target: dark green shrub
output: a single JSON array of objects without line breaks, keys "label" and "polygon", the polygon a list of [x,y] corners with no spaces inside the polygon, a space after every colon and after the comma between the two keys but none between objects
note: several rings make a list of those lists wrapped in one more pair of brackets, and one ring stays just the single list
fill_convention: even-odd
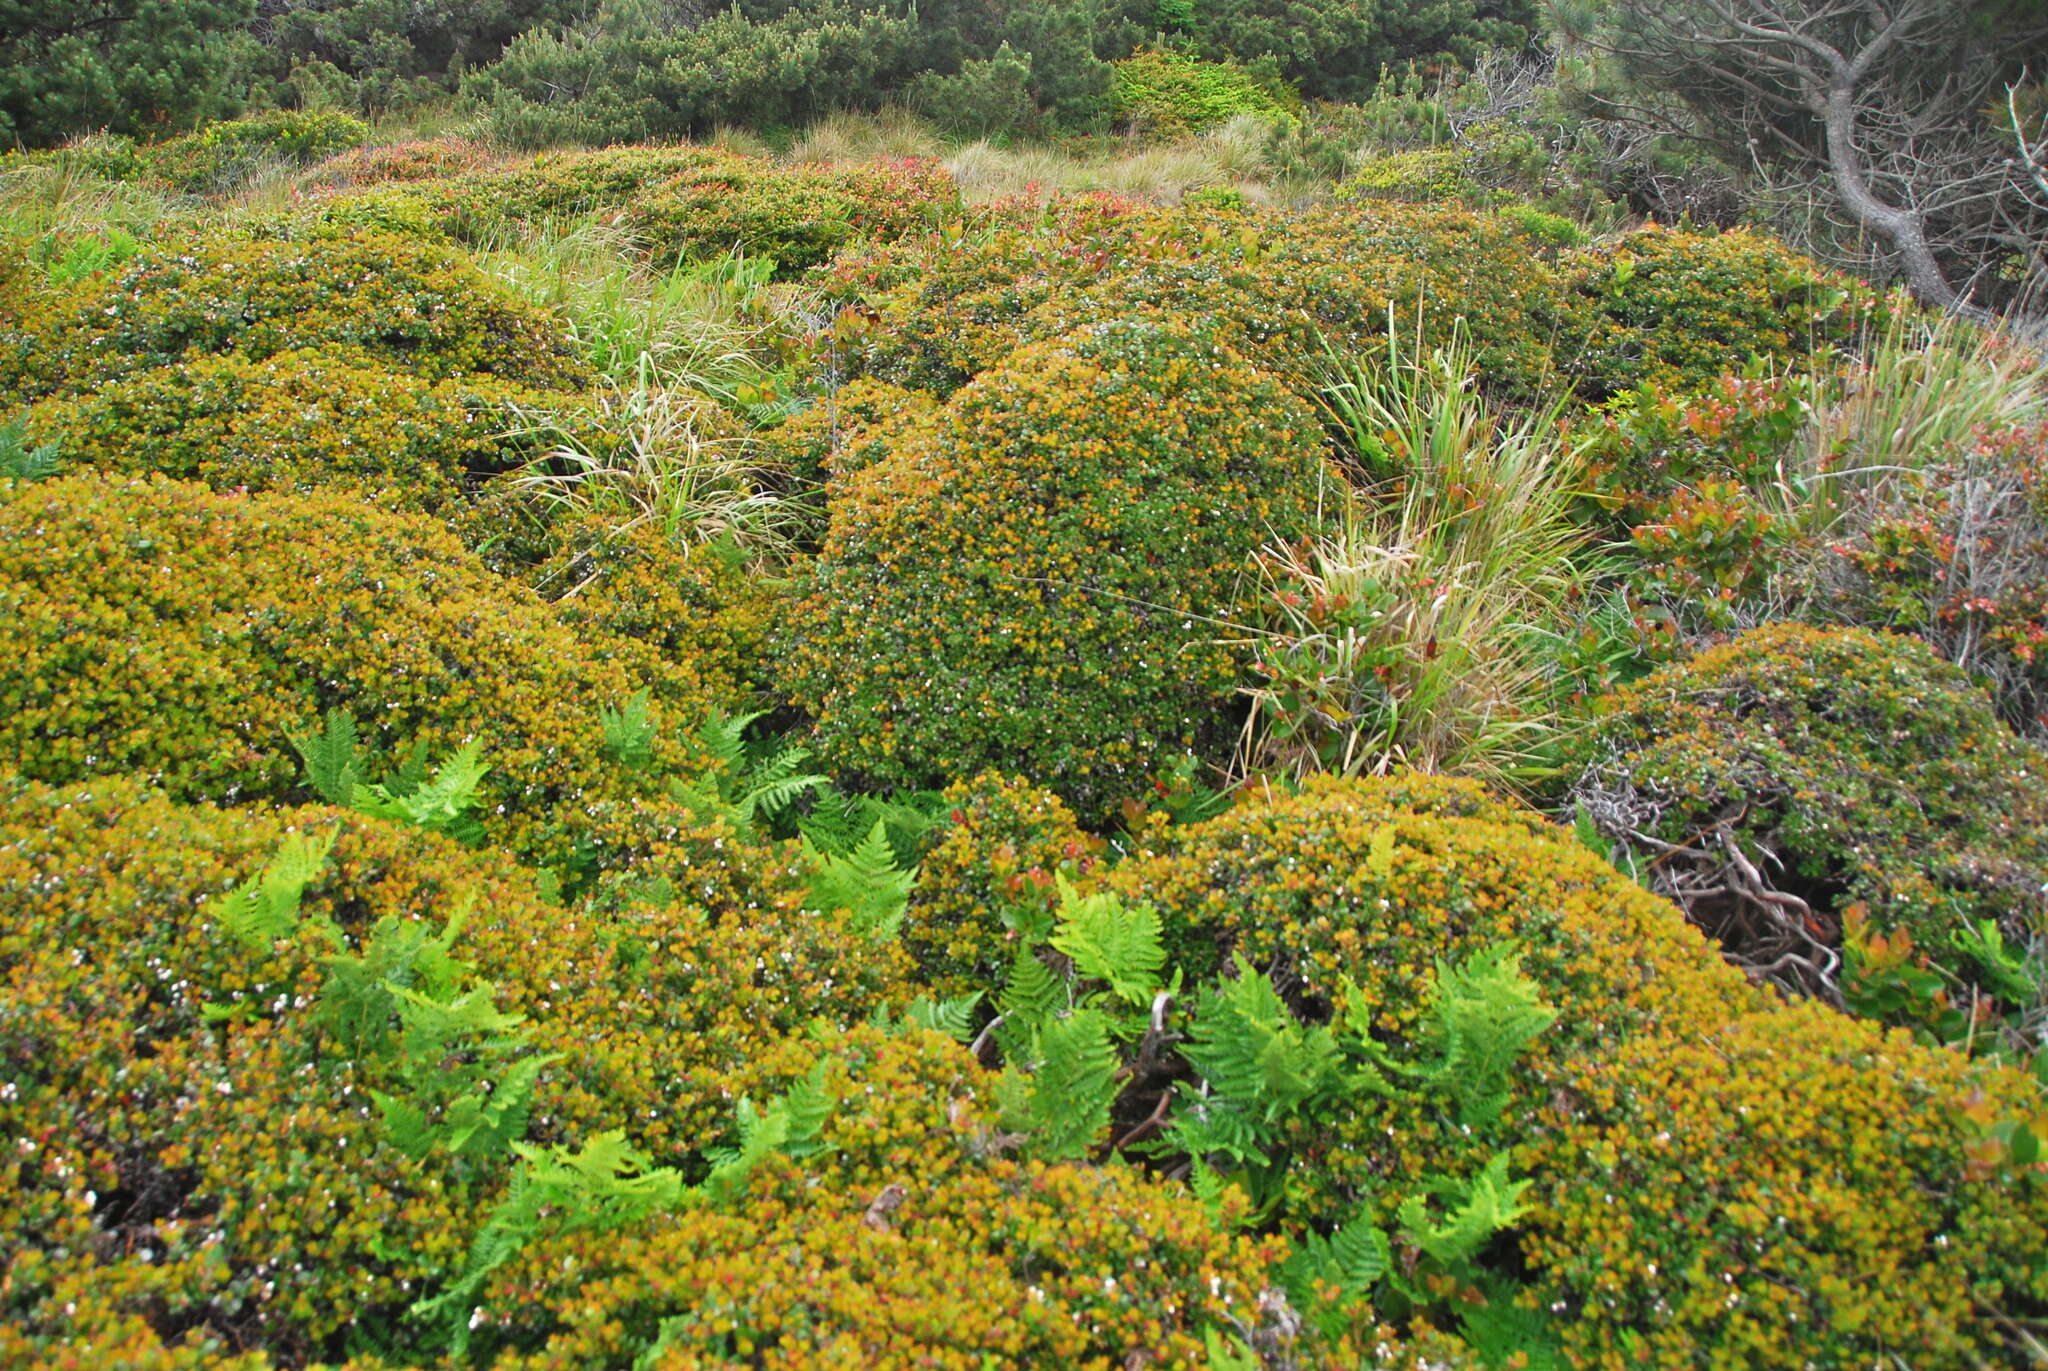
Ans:
[{"label": "dark green shrub", "polygon": [[[481,789],[487,828],[493,835],[538,858],[562,860],[582,807],[650,785],[606,760],[598,713],[650,688],[663,717],[687,726],[701,714],[708,697],[688,659],[664,661],[646,645],[624,637],[589,647],[528,591],[490,575],[441,528],[422,518],[381,513],[344,496],[218,495],[194,484],[76,478],[35,482],[0,501],[0,599],[14,642],[0,685],[0,739],[22,774],[59,784],[107,773],[144,776],[178,799],[279,800],[297,793],[299,762],[287,739],[336,706],[354,713],[374,753],[387,757],[421,744],[439,758],[474,736],[491,771]],[[685,743],[664,731],[654,745],[664,768],[681,767]]]},{"label": "dark green shrub", "polygon": [[945,75],[930,71],[921,73],[905,84],[904,97],[907,104],[942,132],[965,138],[984,138],[1010,131],[1021,131],[1034,122],[1036,108],[1031,94],[1032,62],[1030,54],[1017,52],[1005,40],[988,59],[968,59],[957,72]]},{"label": "dark green shrub", "polygon": [[2048,794],[2039,780],[2048,762],[2000,723],[1982,691],[1915,640],[1855,630],[1821,630],[1782,623],[1761,628],[1658,672],[1612,697],[1588,745],[1590,765],[1577,791],[1592,818],[1743,965],[1788,984],[1834,995],[1843,916],[1859,905],[1879,932],[1903,930],[1932,957],[1968,981],[1982,975],[1954,939],[1977,920],[1992,920],[2022,945],[2038,933],[2048,909]]},{"label": "dark green shrub", "polygon": [[253,46],[241,29],[255,13],[254,0],[168,0],[143,7],[99,0],[25,0],[11,7],[0,41],[0,143],[45,147],[97,129],[138,135],[235,111],[238,88],[253,58]]},{"label": "dark green shrub", "polygon": [[1218,749],[1229,726],[1219,713],[1237,669],[1207,616],[1227,611],[1246,560],[1261,543],[1306,531],[1325,476],[1310,414],[1231,350],[1179,326],[1107,325],[1028,349],[962,392],[931,421],[898,435],[887,458],[846,483],[834,497],[827,542],[788,626],[786,683],[793,701],[813,716],[816,745],[829,764],[886,783],[921,786],[992,767],[1023,770],[1095,819],[1186,749]]},{"label": "dark green shrub", "polygon": [[1724,374],[1753,360],[1776,370],[1801,370],[1880,326],[1892,306],[1868,285],[1821,267],[1770,237],[1745,231],[1709,235],[1652,226],[1585,250],[1569,263],[1575,289],[1592,312],[1583,343],[1571,338],[1570,372],[1589,399],[1610,396],[1648,382],[1684,393],[1706,389]]},{"label": "dark green shrub", "polygon": [[214,488],[303,493],[331,485],[356,489],[386,508],[435,512],[487,477],[517,465],[531,454],[507,434],[511,406],[529,393],[488,378],[434,381],[361,358],[326,349],[286,351],[256,362],[239,354],[197,355],[112,381],[97,391],[46,400],[29,411],[30,432],[59,444],[72,466],[125,475],[159,474],[204,482]]},{"label": "dark green shrub", "polygon": [[571,387],[589,378],[555,319],[507,294],[456,250],[374,231],[351,237],[299,242],[218,235],[150,247],[119,270],[35,301],[0,333],[0,385],[27,398],[96,388],[112,380],[199,354],[237,352],[258,361],[289,350],[346,348],[436,381],[480,373],[508,383]]}]

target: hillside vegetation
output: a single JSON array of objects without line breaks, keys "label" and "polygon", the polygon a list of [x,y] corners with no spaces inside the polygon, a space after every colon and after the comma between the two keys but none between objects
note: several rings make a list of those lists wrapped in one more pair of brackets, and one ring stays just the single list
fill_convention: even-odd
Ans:
[{"label": "hillside vegetation", "polygon": [[[1028,15],[753,6],[696,22],[624,0],[595,8],[502,3],[381,59],[373,6],[217,20],[200,36],[282,81],[469,98],[404,128],[287,107],[152,139],[138,122],[0,165],[0,1145],[0,1365],[42,1368],[1203,1368],[1207,1371],[2044,1366],[2048,1354],[2048,388],[2015,287],[2006,325],[1819,262],[1757,223],[1661,222],[1582,145],[1537,141],[1546,103],[1507,100],[1485,45],[1528,40],[1526,7],[1328,8],[1281,63],[1254,7],[1159,7],[1117,51],[1060,36],[1077,6]],[[762,55],[789,89],[672,91],[695,68],[663,47],[797,41],[869,100]],[[594,59],[613,75],[566,102],[555,73]],[[1478,76],[1394,71],[1415,55],[1477,64]]]}]

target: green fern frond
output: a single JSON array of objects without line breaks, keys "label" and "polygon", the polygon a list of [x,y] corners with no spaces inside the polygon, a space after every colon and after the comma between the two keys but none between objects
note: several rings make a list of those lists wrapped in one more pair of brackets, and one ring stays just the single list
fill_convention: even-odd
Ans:
[{"label": "green fern frond", "polygon": [[651,715],[651,690],[642,687],[617,710],[600,704],[599,718],[604,740],[602,746],[605,755],[626,770],[635,772],[647,770],[654,761],[653,744],[655,728]]},{"label": "green fern frond", "polygon": [[1126,906],[1116,894],[1100,893],[1082,898],[1062,873],[1058,878],[1061,905],[1050,945],[1071,959],[1079,975],[1107,983],[1113,993],[1133,1006],[1147,1007],[1163,986],[1159,975],[1166,962],[1162,923],[1151,906]]},{"label": "green fern frond", "polygon": [[968,1043],[976,1036],[975,1011],[982,999],[982,992],[936,1001],[928,997],[920,997],[907,1007],[904,1014],[905,1021],[918,1027],[943,1034],[958,1042]]},{"label": "green fern frond", "polygon": [[1186,1105],[1168,1132],[1174,1144],[1193,1155],[1226,1154],[1238,1163],[1267,1164],[1280,1124],[1316,1098],[1351,1085],[1344,1057],[1330,1028],[1300,1024],[1268,978],[1239,959],[1236,978],[1226,979],[1202,1005],[1181,1052],[1203,1080],[1202,1090],[1182,1088]]},{"label": "green fern frond", "polygon": [[[1047,1161],[1081,1159],[1102,1140],[1110,1125],[1110,1110],[1121,1091],[1120,1064],[1106,1017],[1096,1011],[1084,1010],[1044,1023],[1034,1035],[1034,1068],[1029,1072],[1028,1091],[1011,1085],[1008,1125],[1028,1134],[1027,1150],[1034,1156]],[[1005,1076],[1021,1075],[1018,1062],[1006,1067]]]},{"label": "green fern frond", "polygon": [[1559,1346],[1549,1318],[1518,1300],[1519,1286],[1497,1277],[1482,1276],[1478,1284],[1486,1299],[1483,1304],[1465,1306],[1461,1319],[1462,1336],[1488,1368],[1513,1368],[1517,1371],[1568,1371],[1569,1364]]},{"label": "green fern frond", "polygon": [[813,1156],[828,1150],[822,1131],[836,1103],[826,1082],[826,1061],[819,1059],[809,1076],[778,1096],[765,1110],[757,1110],[750,1100],[742,1098],[734,1111],[739,1140],[736,1146],[706,1152],[712,1168],[700,1190],[714,1204],[728,1203],[736,1196],[759,1163],[775,1152],[798,1158]]},{"label": "green fern frond", "polygon": [[1451,1095],[1457,1106],[1461,1125],[1480,1127],[1499,1118],[1509,1101],[1511,1068],[1526,1046],[1555,1020],[1557,1012],[1540,1002],[1536,985],[1521,973],[1518,953],[1505,944],[1477,954],[1457,968],[1439,961],[1431,994],[1431,1018],[1427,1042],[1439,1060],[1425,1078]]},{"label": "green fern frond", "polygon": [[58,444],[53,441],[30,445],[26,416],[19,415],[0,425],[0,480],[36,481],[55,475],[61,466]]},{"label": "green fern frond", "polygon": [[747,727],[766,712],[761,710],[729,715],[718,705],[712,704],[695,734],[696,741],[727,771],[737,774],[744,769],[745,748],[744,735]]},{"label": "green fern frond", "polygon": [[799,845],[812,870],[808,888],[807,906],[825,912],[844,911],[854,932],[881,942],[897,935],[918,872],[897,870],[882,822],[878,820],[860,846],[844,856],[823,852],[804,838]]},{"label": "green fern frond", "polygon": [[[1404,1237],[1447,1271],[1463,1273],[1499,1232],[1509,1229],[1530,1210],[1520,1200],[1531,1184],[1531,1180],[1509,1181],[1507,1174],[1509,1155],[1504,1151],[1493,1156],[1479,1175],[1469,1182],[1442,1182],[1428,1187],[1424,1194],[1407,1197],[1397,1211]],[[1432,1196],[1444,1202],[1445,1218],[1439,1223],[1432,1214],[1428,1201]]]},{"label": "green fern frond", "polygon": [[288,834],[263,870],[217,901],[210,912],[232,936],[251,948],[262,949],[290,936],[297,926],[304,890],[324,871],[337,834],[331,830],[323,835]]},{"label": "green fern frond", "polygon": [[684,1191],[680,1177],[673,1169],[653,1167],[649,1158],[627,1145],[621,1129],[598,1135],[574,1153],[564,1144],[544,1148],[513,1142],[510,1149],[521,1159],[506,1192],[474,1240],[463,1273],[441,1294],[414,1304],[410,1317],[430,1327],[429,1339],[453,1346],[458,1358],[466,1351],[472,1302],[492,1272],[544,1234],[592,1230],[614,1231],[679,1205]]},{"label": "green fern frond", "polygon": [[1359,1215],[1328,1236],[1313,1232],[1305,1233],[1282,1269],[1282,1285],[1300,1306],[1311,1307],[1322,1302],[1326,1292],[1346,1301],[1367,1298],[1392,1265],[1390,1240],[1367,1215]]},{"label": "green fern frond", "polygon": [[998,1008],[1008,1025],[1034,1030],[1070,1008],[1070,995],[1064,982],[1027,946],[1020,948],[998,1000]]},{"label": "green fern frond", "polygon": [[467,742],[436,770],[431,780],[406,789],[403,781],[393,784],[358,785],[351,806],[362,813],[443,834],[473,845],[483,839],[483,829],[471,812],[480,804],[475,791],[491,768],[481,762],[481,740]]},{"label": "green fern frond", "polygon": [[324,726],[320,731],[288,735],[291,743],[302,759],[307,785],[328,804],[343,808],[352,807],[360,778],[357,764],[358,734],[356,722],[348,711],[339,707],[331,707],[325,712]]}]

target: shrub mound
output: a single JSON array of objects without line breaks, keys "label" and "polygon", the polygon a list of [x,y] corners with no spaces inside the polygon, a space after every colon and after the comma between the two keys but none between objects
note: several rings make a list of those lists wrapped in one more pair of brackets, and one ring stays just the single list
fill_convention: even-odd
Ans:
[{"label": "shrub mound", "polygon": [[1401,1091],[1360,1090],[1294,1116],[1285,1137],[1281,1222],[1332,1227],[1362,1211],[1390,1224],[1392,1203],[1441,1177],[1470,1177],[1497,1151],[1530,1183],[1529,1210],[1515,1226],[1520,1305],[1543,1320],[1574,1366],[1860,1365],[1889,1347],[1913,1346],[1939,1367],[1969,1367],[1999,1344],[1995,1318],[1972,1301],[2023,1309],[2038,1298],[2048,1251],[2048,1196],[2024,1159],[2002,1157],[1996,1129],[2041,1113],[2034,1083],[1810,1004],[1781,1006],[1748,987],[1672,909],[1530,814],[1515,814],[1468,784],[1398,778],[1390,782],[1312,781],[1302,795],[1241,807],[1204,825],[1151,831],[1140,854],[1103,877],[1107,888],[1155,906],[1189,979],[1226,952],[1272,974],[1292,1012],[1310,1025],[1329,1021],[1337,999],[1373,1006],[1372,1035],[1396,1059],[1426,1031],[1430,967],[1507,943],[1557,1019],[1513,1062],[1505,1104],[1494,1123],[1468,1128],[1416,1109]]},{"label": "shrub mound", "polygon": [[[501,1012],[527,1018],[494,1031],[523,1039],[522,1055],[545,1057],[520,1136],[573,1143],[622,1125],[656,1161],[693,1166],[706,1138],[730,1129],[731,1093],[756,1077],[778,1037],[819,1016],[856,1022],[902,991],[900,955],[798,914],[793,894],[752,911],[643,900],[574,913],[544,901],[530,872],[438,837],[323,808],[274,814],[179,806],[122,779],[56,789],[0,780],[0,966],[12,1011],[0,1023],[12,1087],[0,1109],[12,1136],[40,1139],[38,1165],[1,1172],[15,1351],[104,1319],[143,1317],[169,1340],[267,1349],[280,1363],[342,1356],[350,1346],[409,1360],[406,1308],[461,1268],[469,1241],[501,1194],[513,1157],[439,1147],[411,1156],[370,1105],[371,1092],[415,1093],[436,1079],[369,1053],[357,1020],[336,1016],[335,955],[391,956],[387,922],[429,937],[465,908],[452,947]],[[231,933],[218,898],[262,868],[289,835],[333,837],[285,932],[253,943]],[[385,962],[379,972],[424,986],[424,962]],[[314,931],[323,922],[341,931],[339,947]]]},{"label": "shrub mound", "polygon": [[1146,133],[1167,135],[1202,132],[1242,115],[1271,118],[1299,105],[1299,97],[1279,82],[1264,80],[1232,61],[1206,61],[1172,49],[1147,49],[1113,64],[1112,108],[1117,118]]},{"label": "shrub mound", "polygon": [[[180,799],[249,801],[293,796],[300,764],[286,738],[337,705],[354,713],[368,748],[386,758],[420,744],[440,758],[474,736],[492,770],[478,791],[491,835],[531,855],[559,859],[582,805],[644,785],[605,758],[598,711],[651,688],[664,719],[695,720],[708,698],[689,660],[664,661],[630,638],[588,647],[529,592],[490,575],[441,528],[420,517],[385,514],[342,496],[222,496],[190,483],[82,478],[41,481],[0,500],[0,611],[13,627],[13,649],[0,676],[0,740],[23,774],[57,784],[103,774],[139,775]],[[659,730],[653,745],[664,767],[683,765],[683,744]]]},{"label": "shrub mound", "polygon": [[920,980],[940,997],[953,997],[998,986],[1018,953],[1017,934],[1011,912],[1023,908],[1043,917],[1058,901],[1058,877],[1080,878],[1090,869],[1098,842],[1081,831],[1069,807],[1057,796],[1022,779],[987,773],[951,786],[942,794],[944,829],[924,860],[905,915],[902,942],[919,967]]},{"label": "shrub mound", "polygon": [[318,217],[331,224],[382,223],[478,243],[502,233],[507,224],[535,227],[597,214],[627,230],[646,254],[660,265],[736,252],[772,260],[786,277],[824,261],[844,245],[860,241],[887,241],[960,213],[959,192],[943,168],[930,159],[899,159],[849,166],[784,165],[711,147],[684,144],[613,148],[588,152],[557,152],[438,180],[418,180],[363,196],[331,195]]},{"label": "shrub mound", "polygon": [[955,398],[935,419],[902,432],[888,458],[848,481],[833,503],[829,535],[784,639],[790,697],[814,718],[817,747],[830,764],[880,783],[921,786],[992,767],[1023,771],[1061,795],[1085,818],[1099,818],[1159,767],[1188,748],[1216,749],[1228,724],[1217,708],[1235,680],[1235,663],[1204,616],[1229,611],[1238,574],[1258,545],[1306,531],[1324,474],[1310,414],[1228,348],[1173,326],[1112,324],[1029,349]]},{"label": "shrub mound", "polygon": [[620,1238],[572,1238],[532,1248],[488,1293],[485,1337],[542,1348],[497,1362],[504,1369],[628,1364],[654,1344],[679,1364],[717,1364],[754,1348],[782,1366],[981,1366],[1205,1365],[1206,1335],[1255,1330],[1294,1351],[1263,1291],[1280,1244],[1233,1235],[1184,1189],[1120,1166],[1049,1165],[1009,1159],[984,1107],[992,1079],[961,1047],[929,1034],[862,1027],[809,1040],[792,1039],[763,1060],[754,1074],[756,1101],[814,1082],[829,1102],[811,1160],[764,1164],[738,1198],[714,1212],[689,1212]]},{"label": "shrub mound", "polygon": [[202,482],[214,488],[303,493],[327,486],[347,486],[384,508],[435,512],[487,477],[517,465],[525,454],[506,434],[509,404],[529,397],[525,391],[487,379],[434,381],[369,360],[323,350],[289,350],[256,362],[238,354],[192,356],[112,381],[96,392],[47,400],[31,410],[27,424],[32,437],[57,442],[68,463],[123,475],[159,474]]},{"label": "shrub mound", "polygon": [[835,267],[835,292],[865,302],[879,316],[866,363],[876,376],[943,394],[999,363],[1015,348],[1087,325],[1154,312],[1198,312],[1239,349],[1304,395],[1313,393],[1327,349],[1383,349],[1391,326],[1405,340],[1420,331],[1425,346],[1443,345],[1460,326],[1468,332],[1489,387],[1512,399],[1536,395],[1555,368],[1552,342],[1584,331],[1563,279],[1522,226],[1510,218],[1433,207],[1392,205],[1291,214],[1251,214],[1196,206],[1144,211],[1104,204],[1059,203],[1034,219],[998,223],[973,239],[912,237],[894,249],[844,260]]},{"label": "shrub mound", "polygon": [[1984,693],[1917,640],[1853,629],[1827,630],[1777,623],[1659,671],[1613,697],[1594,735],[1578,795],[1592,817],[1738,961],[1789,984],[1831,993],[1842,917],[1860,905],[1878,931],[1905,930],[1919,946],[1966,977],[1977,978],[1953,937],[1975,919],[1997,919],[2007,935],[2024,942],[2048,921],[2048,761],[2000,723]]},{"label": "shrub mound", "polygon": [[1892,305],[1867,284],[1822,267],[1769,236],[1741,231],[1704,234],[1651,226],[1581,251],[1568,265],[1575,290],[1588,310],[1584,341],[1566,340],[1575,354],[1568,370],[1588,399],[1616,394],[1647,382],[1682,391],[1706,389],[1733,367],[1758,357],[1780,369],[1802,370],[1813,357],[1850,344],[1881,326]]},{"label": "shrub mound", "polygon": [[30,400],[65,391],[86,391],[138,371],[170,365],[195,354],[236,352],[257,361],[291,350],[346,348],[434,381],[480,374],[532,386],[572,388],[589,379],[587,368],[572,356],[560,323],[509,295],[462,254],[448,247],[390,233],[369,232],[299,242],[219,233],[151,246],[115,272],[45,295],[0,333],[0,386]]}]

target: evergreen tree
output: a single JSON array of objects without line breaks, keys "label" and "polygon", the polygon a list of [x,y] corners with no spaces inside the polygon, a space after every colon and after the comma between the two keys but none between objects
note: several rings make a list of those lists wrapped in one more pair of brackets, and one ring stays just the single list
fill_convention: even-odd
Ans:
[{"label": "evergreen tree", "polygon": [[176,131],[209,117],[235,112],[257,48],[247,28],[255,13],[255,0],[0,0],[0,141],[32,147],[51,145],[77,133],[100,129],[143,136]]}]

